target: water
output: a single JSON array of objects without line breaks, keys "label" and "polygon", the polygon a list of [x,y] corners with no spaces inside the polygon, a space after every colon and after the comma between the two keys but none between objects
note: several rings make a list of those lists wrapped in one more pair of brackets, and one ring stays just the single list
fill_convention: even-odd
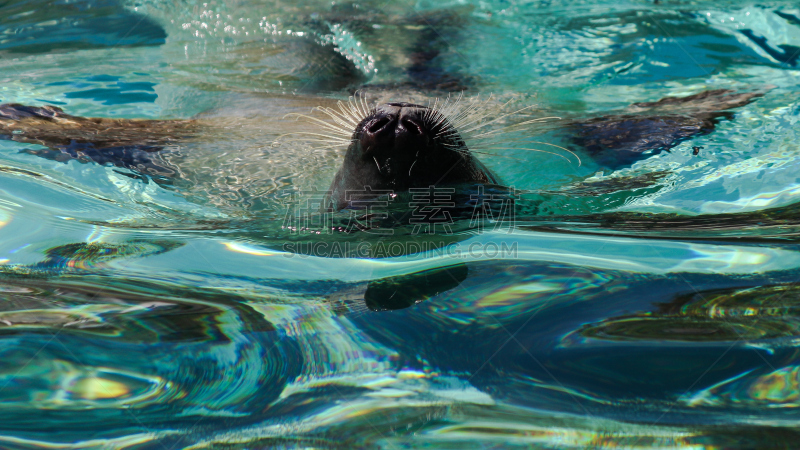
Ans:
[{"label": "water", "polygon": [[[75,159],[61,161],[43,145],[0,140],[0,353],[0,445],[4,448],[243,448],[791,448],[797,440],[800,399],[797,220],[800,11],[793,2],[703,1],[365,2],[354,5],[323,3],[77,1],[19,1],[0,4],[0,102],[59,106],[73,116],[199,120],[203,127],[179,139],[164,158],[181,172],[174,184],[143,178],[128,170]],[[494,108],[537,106],[486,129],[501,129],[517,120],[556,115],[566,120],[597,117],[639,102],[715,89],[767,92],[707,133],[630,166],[609,171],[576,148],[580,160],[524,150],[517,136],[575,148],[556,122],[501,134],[507,143],[480,150],[479,158],[518,191],[516,216],[475,224],[463,218],[431,237],[400,226],[389,233],[329,232],[300,213],[315,189],[325,191],[341,161],[342,149],[310,150],[311,145],[278,137],[310,127],[283,117],[339,101],[366,84],[377,95],[404,101],[462,89]],[[340,224],[349,216],[324,217]]]}]

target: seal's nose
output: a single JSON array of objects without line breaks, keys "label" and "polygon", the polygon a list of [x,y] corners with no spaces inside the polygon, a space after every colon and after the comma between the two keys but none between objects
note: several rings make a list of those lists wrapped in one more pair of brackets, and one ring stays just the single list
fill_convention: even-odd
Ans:
[{"label": "seal's nose", "polygon": [[363,126],[359,138],[362,150],[365,155],[376,153],[384,153],[380,150],[392,146],[393,146],[394,137],[397,119],[400,115],[401,107],[390,104],[386,104],[376,108],[374,113]]},{"label": "seal's nose", "polygon": [[418,108],[412,107],[403,107],[400,112],[399,120],[395,132],[396,135],[426,135],[428,131],[425,127],[424,124],[422,113]]},{"label": "seal's nose", "polygon": [[430,128],[425,121],[425,110],[415,106],[405,106],[401,109],[399,118],[395,130],[395,146],[394,153],[397,155],[402,155],[408,158],[416,158],[423,150],[428,148],[432,137]]},{"label": "seal's nose", "polygon": [[364,125],[359,138],[364,155],[392,155],[396,157],[413,156],[419,151],[420,147],[427,145],[430,139],[430,131],[424,121],[426,108],[422,106],[406,103],[387,103],[376,108],[375,113],[368,123]]}]

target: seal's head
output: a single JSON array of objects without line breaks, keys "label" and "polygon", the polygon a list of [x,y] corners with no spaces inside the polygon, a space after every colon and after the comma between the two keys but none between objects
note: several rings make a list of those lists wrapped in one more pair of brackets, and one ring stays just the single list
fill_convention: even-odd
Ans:
[{"label": "seal's head", "polygon": [[339,210],[348,206],[348,192],[381,191],[403,192],[411,188],[449,185],[464,183],[486,183],[499,184],[497,178],[472,155],[456,129],[452,126],[444,115],[432,108],[409,103],[391,102],[374,107],[356,127],[342,165],[336,175],[330,189],[329,207]]}]

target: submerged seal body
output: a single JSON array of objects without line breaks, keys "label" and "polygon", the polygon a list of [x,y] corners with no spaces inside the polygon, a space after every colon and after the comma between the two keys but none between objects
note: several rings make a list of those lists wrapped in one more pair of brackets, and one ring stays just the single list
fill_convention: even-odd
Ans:
[{"label": "submerged seal body", "polygon": [[[355,130],[342,130],[348,145],[342,164],[334,177],[323,207],[329,210],[340,210],[351,206],[351,194],[372,191],[399,194],[415,188],[486,184],[501,185],[501,181],[472,154],[467,144],[445,114],[434,108],[403,102],[392,102],[364,109],[362,117],[354,118]],[[161,157],[163,150],[187,139],[198,140],[208,126],[199,120],[152,120],[87,118],[69,115],[59,108],[50,106],[36,107],[14,104],[0,104],[0,138],[41,145],[49,149],[24,150],[31,154],[63,162],[73,159],[128,169],[124,175],[165,186],[182,177],[184,171]],[[712,90],[684,97],[668,97],[655,102],[634,104],[622,112],[589,119],[565,121],[563,129],[601,165],[613,169],[621,168],[664,150],[668,150],[683,141],[712,131],[719,120],[733,118],[730,109],[742,106],[761,96],[763,92],[740,93],[728,90]]]},{"label": "submerged seal body", "polygon": [[356,127],[342,165],[336,174],[330,187],[327,207],[338,210],[348,206],[350,193],[376,191],[400,193],[412,188],[423,188],[459,184],[500,184],[499,178],[472,155],[458,132],[440,112],[424,106],[401,102],[392,102],[375,107]]}]

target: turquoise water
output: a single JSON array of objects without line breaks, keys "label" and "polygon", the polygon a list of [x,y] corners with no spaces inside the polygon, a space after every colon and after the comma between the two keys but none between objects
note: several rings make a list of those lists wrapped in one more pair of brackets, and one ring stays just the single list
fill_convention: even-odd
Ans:
[{"label": "turquoise water", "polygon": [[[29,1],[0,3],[0,102],[58,106],[76,117],[196,119],[202,127],[163,152],[180,176],[169,184],[82,159],[59,159],[37,144],[0,139],[0,447],[7,448],[660,448],[792,448],[798,437],[800,305],[798,231],[800,9],[792,2],[703,1],[365,2],[360,3]],[[316,189],[324,192],[341,162],[343,148],[320,148],[282,136],[314,127],[284,116],[344,100],[358,87],[380,99],[426,101],[460,91],[496,115],[529,108],[487,127],[499,137],[475,144],[480,159],[518,192],[515,213],[479,223],[458,219],[449,232],[426,237],[406,228],[329,233],[321,219],[341,224],[347,213],[322,218],[301,215]],[[765,91],[709,133],[615,171],[602,166],[571,142],[562,124],[622,110],[629,104],[711,90]],[[561,117],[524,127],[513,124],[551,116]],[[570,153],[531,140],[570,148]]]}]

